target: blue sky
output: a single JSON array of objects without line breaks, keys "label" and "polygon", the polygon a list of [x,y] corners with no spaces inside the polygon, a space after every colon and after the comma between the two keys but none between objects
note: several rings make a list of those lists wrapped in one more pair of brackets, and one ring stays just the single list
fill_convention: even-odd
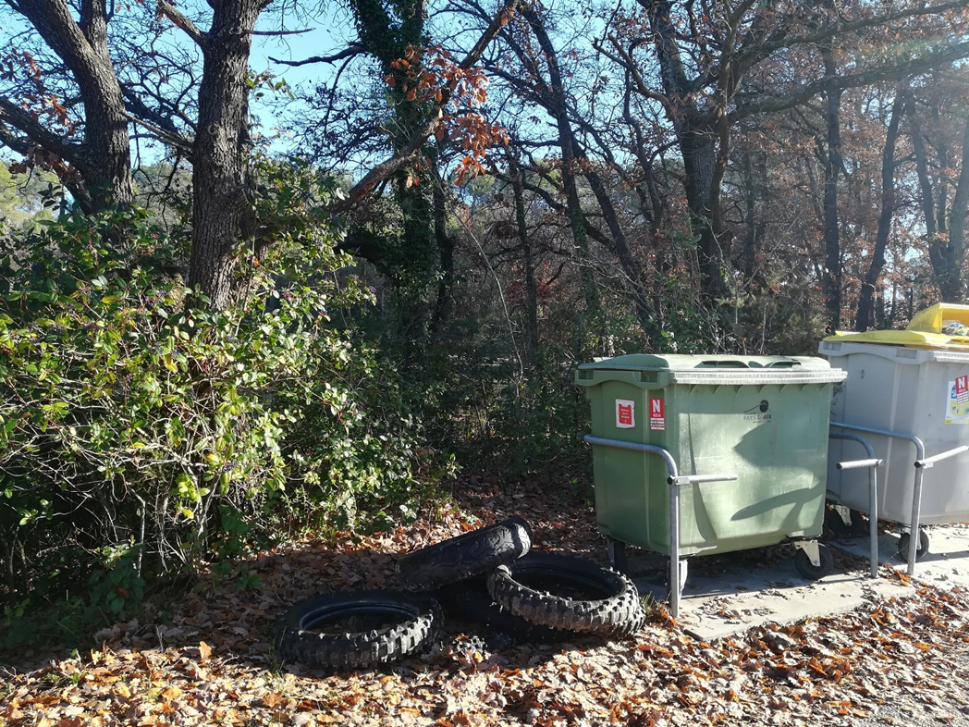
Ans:
[{"label": "blue sky", "polygon": [[[289,29],[310,29],[306,33],[281,36],[255,35],[249,66],[257,73],[268,70],[278,79],[283,78],[292,85],[306,85],[330,77],[333,71],[327,64],[312,64],[299,67],[291,67],[273,63],[270,57],[288,60],[301,60],[314,55],[326,55],[342,49],[352,38],[350,34],[356,33],[345,10],[331,3],[322,17],[301,24],[297,18],[286,19]],[[0,3],[0,42],[27,29],[26,23],[6,6]],[[262,133],[271,134],[275,119],[269,105],[253,98],[251,109],[264,128]],[[266,33],[278,29],[279,21],[269,9],[260,19],[257,29]],[[172,26],[168,32],[169,41],[178,44],[191,44],[190,40],[178,29]],[[159,152],[142,145],[141,154],[143,161],[150,163]],[[286,146],[282,143],[275,143],[272,148],[280,152]],[[0,156],[9,156],[9,151],[0,146]],[[124,5],[119,3],[118,12],[125,12]],[[191,10],[182,5],[181,9],[186,13]]]}]

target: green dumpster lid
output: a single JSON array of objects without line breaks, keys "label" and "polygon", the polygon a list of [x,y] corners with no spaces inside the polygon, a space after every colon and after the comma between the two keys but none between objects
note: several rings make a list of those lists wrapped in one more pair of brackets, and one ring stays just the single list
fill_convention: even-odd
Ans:
[{"label": "green dumpster lid", "polygon": [[666,372],[673,383],[696,384],[820,383],[841,382],[847,374],[839,369],[832,369],[827,360],[816,357],[753,356],[733,355],[696,355],[674,354],[665,355],[631,354],[580,365],[579,371],[607,372],[638,371]]}]

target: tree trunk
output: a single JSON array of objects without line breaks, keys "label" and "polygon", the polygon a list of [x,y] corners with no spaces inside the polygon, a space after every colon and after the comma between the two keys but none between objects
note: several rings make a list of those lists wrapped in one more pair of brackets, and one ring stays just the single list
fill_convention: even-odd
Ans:
[{"label": "tree trunk", "polygon": [[81,25],[95,60],[88,64],[78,64],[85,70],[79,80],[85,110],[86,164],[85,176],[97,207],[101,204],[127,206],[133,199],[133,183],[128,126],[123,97],[108,49],[107,24],[105,0],[85,0],[82,6]]},{"label": "tree trunk", "polygon": [[917,176],[919,181],[920,199],[924,221],[926,242],[928,246],[930,260],[935,277],[940,280],[944,275],[945,264],[944,243],[940,238],[936,225],[936,218],[933,187],[928,170],[928,162],[924,139],[921,133],[916,113],[910,115],[911,136],[916,164]]},{"label": "tree trunk", "polygon": [[589,161],[583,155],[582,162],[586,169],[584,174],[596,198],[610,233],[618,260],[626,277],[643,333],[645,350],[652,350],[659,337],[659,332],[656,327],[655,314],[650,303],[639,264],[635,261],[608,191]]},{"label": "tree trunk", "polygon": [[[828,315],[828,324],[833,331],[841,327],[841,292],[842,278],[838,207],[838,176],[842,166],[840,128],[840,109],[841,91],[837,89],[827,91],[826,110],[826,145],[824,177],[823,226],[824,233],[825,263],[823,278],[825,294],[825,303]],[[825,67],[825,77],[834,77],[837,72],[833,50],[827,46],[821,52]]]},{"label": "tree trunk", "polygon": [[[545,98],[543,104],[555,120],[559,146],[562,154],[562,183],[566,194],[567,214],[579,262],[580,279],[587,316],[597,320],[601,312],[601,304],[589,250],[589,242],[576,181],[576,155],[574,145],[574,136],[569,119],[564,93],[564,86],[555,49],[547,33],[542,20],[534,10],[525,5],[521,12],[538,40],[548,66],[549,85],[540,92]],[[536,78],[537,82],[544,83],[541,78]],[[529,59],[523,58],[523,62],[528,63]]]},{"label": "tree trunk", "polygon": [[532,247],[528,231],[527,218],[525,210],[524,189],[521,169],[512,152],[507,153],[514,196],[516,222],[525,268],[525,314],[524,339],[527,365],[532,369],[539,359],[538,298]]},{"label": "tree trunk", "polygon": [[759,152],[756,160],[757,174],[755,174],[755,160],[748,148],[743,154],[741,162],[745,193],[746,229],[739,267],[743,273],[745,284],[749,293],[758,294],[766,284],[757,266],[757,254],[762,246],[766,229],[765,221],[767,213],[762,209],[758,211],[758,200],[764,205],[768,202],[768,196],[764,193],[767,173],[766,154]]},{"label": "tree trunk", "polygon": [[[706,302],[712,304],[727,295],[728,289],[722,243],[722,213],[719,207],[719,186],[715,187],[718,160],[717,137],[704,112],[699,109],[686,74],[680,54],[677,31],[672,21],[673,5],[669,0],[648,2],[639,0],[647,10],[664,91],[672,106],[674,129],[684,165],[685,178],[684,182],[692,229],[697,241],[701,293]],[[721,150],[720,158],[724,156],[726,150]]]},{"label": "tree trunk", "polygon": [[693,233],[697,240],[697,252],[699,264],[701,294],[707,302],[713,304],[717,300],[726,296],[728,291],[725,273],[725,258],[721,244],[722,234],[722,215],[713,203],[713,185],[717,155],[715,136],[704,130],[691,129],[680,134],[679,145],[684,163],[686,192]]},{"label": "tree trunk", "polygon": [[[383,266],[389,273],[400,310],[398,333],[407,341],[406,349],[419,355],[424,343],[444,321],[436,317],[446,312],[440,308],[443,284],[447,288],[448,243],[438,234],[436,216],[438,207],[436,173],[423,168],[421,164],[409,163],[391,176],[394,198],[402,214],[401,232],[383,236]],[[392,109],[391,121],[385,125],[391,145],[395,153],[405,149],[428,120],[429,103],[408,99],[408,86],[424,61],[426,0],[401,0],[391,3],[381,0],[351,0],[350,5],[356,22],[360,44],[379,63],[382,75],[394,79],[389,92]],[[444,273],[438,284],[437,308],[430,313],[427,295],[436,272]],[[425,144],[421,151],[436,164],[437,151]],[[409,65],[403,66],[397,62],[406,57]]]},{"label": "tree trunk", "polygon": [[861,289],[855,323],[855,331],[862,332],[868,329],[872,311],[875,287],[885,265],[885,253],[892,224],[895,207],[894,181],[895,169],[895,149],[897,141],[900,119],[904,112],[905,100],[902,90],[898,89],[892,108],[882,156],[882,180],[881,207],[872,259]]},{"label": "tree trunk", "polygon": [[241,244],[254,233],[247,176],[248,108],[248,64],[253,29],[265,3],[261,0],[223,0],[216,4],[211,28],[201,46],[204,58],[203,77],[199,92],[199,116],[193,150],[193,170],[192,251],[190,261],[189,286],[208,298],[212,307],[223,310],[232,303],[234,267]]},{"label": "tree trunk", "polygon": [[962,271],[964,252],[964,242],[967,208],[969,204],[969,119],[967,119],[964,130],[962,149],[962,164],[949,216],[949,225],[947,265],[944,278],[939,282],[943,300],[949,302],[964,303],[964,289]]},{"label": "tree trunk", "polygon": [[[939,233],[947,234],[947,216],[949,173],[951,163],[948,146],[943,141],[936,146],[938,161],[938,170],[936,176],[936,186],[938,190],[938,203],[936,208],[937,218],[936,226]],[[940,123],[940,115],[937,107],[932,110],[936,124]]]},{"label": "tree trunk", "polygon": [[112,206],[126,206],[133,200],[133,183],[128,125],[122,93],[108,49],[106,0],[83,0],[80,5],[79,21],[75,21],[66,0],[30,0],[19,4],[18,11],[28,19],[51,49],[64,61],[78,85],[85,118],[84,139],[79,145],[68,140],[60,140],[55,133],[45,130],[31,114],[18,128],[37,146],[58,154],[75,166],[84,180],[84,188],[72,187],[84,193],[77,201],[90,211]]},{"label": "tree trunk", "polygon": [[440,272],[435,309],[431,327],[431,334],[433,338],[439,337],[445,328],[450,317],[452,302],[454,278],[454,239],[447,233],[446,220],[446,200],[442,180],[435,166],[433,177],[434,233],[438,248]]}]

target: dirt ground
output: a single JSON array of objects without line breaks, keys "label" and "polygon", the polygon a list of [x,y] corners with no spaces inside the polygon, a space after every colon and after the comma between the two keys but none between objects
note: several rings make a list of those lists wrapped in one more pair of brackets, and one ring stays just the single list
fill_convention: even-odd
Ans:
[{"label": "dirt ground", "polygon": [[271,646],[274,624],[290,604],[317,594],[353,588],[395,588],[394,556],[514,514],[531,523],[535,549],[572,553],[605,562],[605,546],[595,527],[593,510],[583,493],[537,480],[526,486],[502,488],[468,475],[454,489],[455,503],[424,514],[418,524],[369,537],[344,537],[333,543],[306,541],[255,556],[243,565],[259,575],[260,587],[237,591],[233,584],[204,580],[185,592],[162,593],[150,600],[140,618],[101,631],[98,647],[67,658],[62,654],[37,665],[40,654],[4,655],[0,681],[0,727],[110,725],[516,725],[866,725],[969,724],[969,595],[960,588],[942,589],[911,581],[888,568],[882,573],[906,586],[906,597],[869,603],[849,613],[783,626],[770,624],[708,643],[690,636],[670,618],[663,604],[650,604],[648,625],[633,638],[616,642],[577,636],[555,644],[515,643],[483,633],[476,625],[452,618],[442,639],[425,653],[379,669],[351,672],[316,671],[278,661]]}]

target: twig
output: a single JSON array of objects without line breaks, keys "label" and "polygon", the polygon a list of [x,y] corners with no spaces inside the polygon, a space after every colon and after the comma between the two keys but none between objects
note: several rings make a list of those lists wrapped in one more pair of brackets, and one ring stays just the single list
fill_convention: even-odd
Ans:
[{"label": "twig", "polygon": [[337,53],[327,56],[312,56],[306,59],[298,61],[291,61],[280,59],[270,56],[269,60],[275,63],[292,67],[296,67],[314,63],[326,63],[331,64],[343,59],[352,57],[364,53],[364,48],[357,43],[353,43],[343,50]]}]

